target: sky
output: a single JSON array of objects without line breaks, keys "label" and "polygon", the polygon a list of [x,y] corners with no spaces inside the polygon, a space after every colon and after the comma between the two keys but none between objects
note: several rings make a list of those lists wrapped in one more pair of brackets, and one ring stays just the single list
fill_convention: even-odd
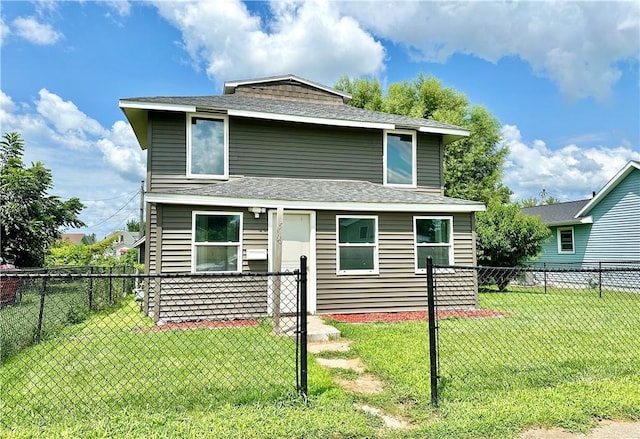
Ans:
[{"label": "sky", "polygon": [[539,196],[542,191],[560,201],[583,200],[604,186],[629,160],[640,160],[640,3],[636,1],[510,2],[383,2],[275,1],[271,2],[211,1],[1,1],[0,6],[0,132],[19,131],[25,142],[25,163],[40,161],[53,172],[53,194],[63,198],[78,197],[86,206],[80,217],[88,226],[72,232],[95,233],[99,239],[139,217],[140,183],[145,177],[146,153],[141,150],[118,104],[119,99],[144,96],[221,94],[224,82],[290,73],[332,87],[340,76],[376,78],[384,85],[415,78],[420,73],[437,77],[443,84],[467,95],[472,104],[485,106],[501,123],[502,143],[509,148],[502,181],[513,191],[512,201]]}]

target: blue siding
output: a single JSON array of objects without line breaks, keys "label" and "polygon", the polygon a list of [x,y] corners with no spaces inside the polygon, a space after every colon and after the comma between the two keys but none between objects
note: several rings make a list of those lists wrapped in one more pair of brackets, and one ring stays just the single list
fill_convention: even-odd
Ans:
[{"label": "blue siding", "polygon": [[[572,254],[562,253],[558,253],[557,231],[558,227],[550,227],[551,232],[551,236],[548,241],[543,244],[543,250],[539,257],[535,259],[535,263],[581,263],[585,258],[585,253],[588,243],[591,224],[584,224],[582,225],[574,225],[574,248],[575,252]],[[560,226],[560,228],[565,228],[570,226]]]},{"label": "blue siding", "polygon": [[640,170],[634,169],[586,215],[592,216],[593,224],[587,224],[573,225],[575,254],[558,254],[557,226],[550,227],[552,235],[548,241],[543,244],[543,252],[532,262],[539,263],[562,263],[640,261]]},{"label": "blue siding", "polygon": [[623,180],[602,200],[592,210],[590,214],[593,218],[593,225],[584,257],[588,261],[640,261],[640,170],[635,169]]}]

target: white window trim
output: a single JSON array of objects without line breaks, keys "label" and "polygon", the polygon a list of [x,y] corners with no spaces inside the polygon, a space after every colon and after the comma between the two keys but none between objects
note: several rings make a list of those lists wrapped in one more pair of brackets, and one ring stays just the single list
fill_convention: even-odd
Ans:
[{"label": "white window trim", "polygon": [[[191,273],[238,273],[242,272],[243,268],[243,212],[212,211],[193,211],[192,216],[191,254]],[[217,216],[239,216],[239,241],[236,243],[232,241],[226,242],[214,242],[196,243],[196,215]],[[196,272],[196,246],[230,246],[232,245],[237,245],[237,269],[233,271],[206,271]]]},{"label": "white window trim", "polygon": [[[449,265],[455,265],[454,256],[454,234],[453,230],[454,224],[453,216],[413,216],[413,233],[414,255],[414,268],[416,274],[426,274],[426,268],[419,268],[418,263],[418,247],[441,247],[445,245],[443,244],[417,243],[417,220],[426,219],[448,220],[450,223],[450,233],[448,247],[449,245]],[[445,269],[442,271],[453,271],[453,269]]]},{"label": "white window trim", "polygon": [[[385,186],[394,187],[413,188],[417,187],[417,136],[415,131],[405,130],[383,130],[383,182]],[[408,134],[412,136],[412,184],[393,184],[387,182],[388,175],[387,156],[387,134]]]},{"label": "white window trim", "polygon": [[[574,227],[558,227],[556,232],[557,236],[557,244],[558,254],[575,254],[575,234]],[[561,234],[562,231],[567,231],[567,230],[571,231],[571,239],[572,251],[567,251],[562,249]]]},{"label": "white window trim", "polygon": [[[191,178],[227,180],[229,176],[229,128],[228,117],[225,115],[215,115],[199,113],[188,113],[186,119],[186,140],[187,162],[187,177]],[[204,119],[221,120],[223,121],[224,141],[224,165],[223,163],[224,172],[222,175],[210,174],[195,174],[191,172],[192,166],[192,155],[191,151],[192,147],[192,118]]]},{"label": "white window trim", "polygon": [[[379,274],[379,247],[378,224],[378,217],[374,215],[336,215],[336,230],[335,234],[336,246],[336,275],[375,275]],[[355,219],[373,219],[375,228],[374,243],[360,243],[356,244],[344,243],[339,243],[339,229],[340,219],[346,219],[344,218]],[[373,270],[340,270],[340,247],[348,247],[350,246],[363,247],[361,246],[373,247],[374,251],[373,257],[374,261],[374,266]]]}]

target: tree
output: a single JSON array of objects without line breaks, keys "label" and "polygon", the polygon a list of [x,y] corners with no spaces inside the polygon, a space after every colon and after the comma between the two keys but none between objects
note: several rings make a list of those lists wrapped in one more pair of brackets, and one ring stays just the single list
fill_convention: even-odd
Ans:
[{"label": "tree", "polygon": [[131,219],[127,221],[126,226],[126,230],[129,232],[139,232],[140,230],[140,225],[139,221],[134,219]]},{"label": "tree", "polygon": [[30,168],[23,164],[24,145],[21,137],[17,132],[4,133],[0,142],[0,250],[4,254],[16,255],[16,264],[23,266],[42,266],[48,248],[60,235],[59,228],[64,227],[81,227],[85,224],[77,217],[84,206],[77,197],[62,202],[59,197],[47,194],[53,186],[51,171],[40,162],[32,163]]},{"label": "tree", "polygon": [[334,88],[350,93],[353,97],[349,104],[357,107],[414,117],[426,118],[459,126],[470,130],[470,136],[452,143],[444,149],[444,173],[445,195],[453,197],[481,201],[486,203],[497,198],[502,204],[508,202],[511,191],[502,184],[502,172],[508,149],[500,144],[500,123],[485,107],[476,105],[472,106],[465,95],[451,88],[444,88],[440,81],[433,77],[426,77],[421,74],[414,80],[389,84],[387,95],[383,94],[378,80],[340,78]]},{"label": "tree", "polygon": [[[488,207],[486,211],[477,214],[476,230],[477,234],[477,250],[478,264],[487,267],[517,267],[527,260],[538,255],[542,248],[542,244],[550,235],[549,229],[544,225],[539,217],[523,215],[519,204],[500,204],[493,202]],[[499,291],[503,291],[515,273],[513,270],[493,271],[492,277],[498,286]],[[481,284],[488,276],[481,276]]]}]

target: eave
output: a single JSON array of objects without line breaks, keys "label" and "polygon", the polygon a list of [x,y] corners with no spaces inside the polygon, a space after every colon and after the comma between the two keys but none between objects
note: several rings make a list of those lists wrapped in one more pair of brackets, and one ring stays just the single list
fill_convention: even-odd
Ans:
[{"label": "eave", "polygon": [[308,201],[264,199],[213,196],[209,195],[190,195],[148,192],[145,196],[145,201],[149,203],[184,205],[233,207],[247,208],[252,207],[260,207],[270,209],[279,208],[303,210],[320,210],[388,212],[449,213],[467,213],[485,211],[486,207],[482,203],[472,204],[453,204],[439,203],[429,204],[407,203],[376,203],[321,201]]}]

